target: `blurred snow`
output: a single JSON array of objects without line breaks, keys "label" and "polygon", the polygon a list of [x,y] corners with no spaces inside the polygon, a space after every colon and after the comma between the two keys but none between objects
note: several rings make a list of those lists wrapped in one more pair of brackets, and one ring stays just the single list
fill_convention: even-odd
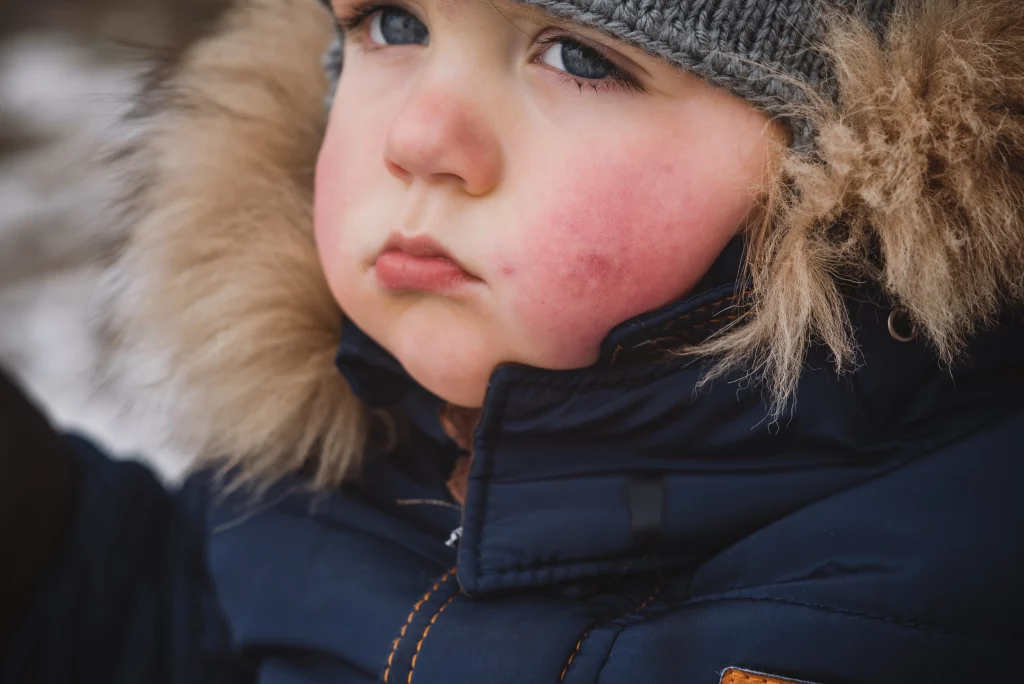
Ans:
[{"label": "blurred snow", "polygon": [[0,364],[14,373],[61,427],[86,433],[115,455],[139,455],[153,463],[168,479],[178,476],[185,460],[180,455],[152,450],[157,441],[153,426],[134,414],[130,420],[121,413],[126,398],[97,382],[100,341],[92,325],[101,259],[118,240],[104,214],[115,189],[99,160],[104,149],[118,133],[117,121],[130,105],[146,62],[102,56],[86,36],[74,36],[68,32],[38,30],[9,37],[0,43],[0,305]]}]

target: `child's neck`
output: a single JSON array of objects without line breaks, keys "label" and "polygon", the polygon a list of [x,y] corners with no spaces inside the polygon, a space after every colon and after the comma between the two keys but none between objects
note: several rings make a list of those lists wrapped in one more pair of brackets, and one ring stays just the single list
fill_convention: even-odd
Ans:
[{"label": "child's neck", "polygon": [[472,465],[472,438],[481,416],[482,411],[478,408],[468,408],[446,403],[439,411],[440,422],[445,432],[465,453],[457,462],[448,481],[448,488],[454,500],[461,505],[465,504],[468,487],[468,478]]}]

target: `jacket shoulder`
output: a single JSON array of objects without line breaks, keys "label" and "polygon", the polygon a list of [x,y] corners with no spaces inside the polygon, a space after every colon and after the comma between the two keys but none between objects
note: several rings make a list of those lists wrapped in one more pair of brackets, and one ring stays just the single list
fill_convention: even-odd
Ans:
[{"label": "jacket shoulder", "polygon": [[685,682],[717,684],[728,668],[772,675],[783,681],[892,683],[980,681],[1009,676],[1020,666],[1014,660],[1024,628],[1024,592],[1018,579],[1024,566],[1024,510],[1019,504],[1019,483],[1024,480],[1024,463],[1018,445],[1024,437],[1024,413],[1016,412],[859,486],[822,500],[757,531],[703,563],[694,574],[670,579],[661,594],[618,632],[599,669],[601,682]]}]

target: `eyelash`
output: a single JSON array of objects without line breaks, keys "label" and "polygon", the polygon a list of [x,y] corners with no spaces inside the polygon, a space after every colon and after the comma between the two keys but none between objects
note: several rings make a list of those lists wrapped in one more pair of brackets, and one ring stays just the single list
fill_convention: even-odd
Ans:
[{"label": "eyelash", "polygon": [[638,80],[606,55],[604,51],[571,35],[560,34],[548,36],[537,43],[542,49],[533,62],[539,62],[541,56],[547,48],[559,43],[568,46],[585,49],[594,52],[611,65],[611,69],[608,78],[597,80],[582,79],[562,70],[552,69],[555,74],[563,80],[576,85],[582,91],[586,87],[592,88],[596,92],[619,89],[635,93],[644,93],[644,89]]},{"label": "eyelash", "polygon": [[346,34],[346,39],[351,34],[362,28],[372,15],[381,10],[397,6],[389,3],[366,2],[354,5],[348,8],[346,12],[341,12],[337,14],[337,22],[342,31]]},{"label": "eyelash", "polygon": [[[585,88],[591,88],[596,92],[607,90],[623,90],[635,93],[642,93],[646,91],[635,77],[606,56],[604,51],[571,35],[560,34],[548,36],[537,43],[542,48],[532,62],[540,64],[540,57],[547,48],[559,43],[565,45],[594,51],[611,64],[612,68],[609,78],[597,80],[582,79],[562,70],[549,69],[566,83],[576,85],[581,92]],[[338,14],[337,19],[338,25],[344,34],[347,41],[355,37],[357,33],[361,33],[369,19],[379,11],[390,8],[396,8],[409,11],[400,5],[384,2],[366,2],[351,6],[344,12]],[[360,43],[365,43],[369,41],[362,40],[363,36],[359,36]]]}]

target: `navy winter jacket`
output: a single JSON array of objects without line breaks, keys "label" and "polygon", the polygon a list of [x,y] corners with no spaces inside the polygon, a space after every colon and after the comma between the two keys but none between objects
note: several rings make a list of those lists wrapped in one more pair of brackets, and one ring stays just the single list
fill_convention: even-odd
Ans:
[{"label": "navy winter jacket", "polygon": [[400,403],[413,425],[397,453],[370,455],[362,483],[329,493],[310,492],[301,473],[259,497],[222,494],[208,475],[196,474],[176,493],[168,493],[139,465],[110,461],[83,442],[74,441],[77,494],[72,531],[4,649],[0,682],[337,684],[381,681],[391,684],[525,683],[700,684],[770,682],[764,675],[823,684],[1011,681],[1021,676],[1024,627],[1024,369],[1024,325],[1012,319],[975,341],[963,365],[944,370],[923,343],[898,341],[887,331],[888,310],[857,297],[850,300],[865,363],[851,378],[839,379],[822,356],[812,354],[792,412],[771,423],[758,389],[723,381],[697,392],[701,368],[652,351],[661,339],[705,334],[732,301],[729,270],[685,300],[614,329],[594,367],[569,373],[503,366],[493,375],[479,429],[465,510],[453,504],[445,484],[459,451],[437,425],[438,401],[413,384],[389,356],[350,325],[337,360],[355,390],[371,404]]}]

